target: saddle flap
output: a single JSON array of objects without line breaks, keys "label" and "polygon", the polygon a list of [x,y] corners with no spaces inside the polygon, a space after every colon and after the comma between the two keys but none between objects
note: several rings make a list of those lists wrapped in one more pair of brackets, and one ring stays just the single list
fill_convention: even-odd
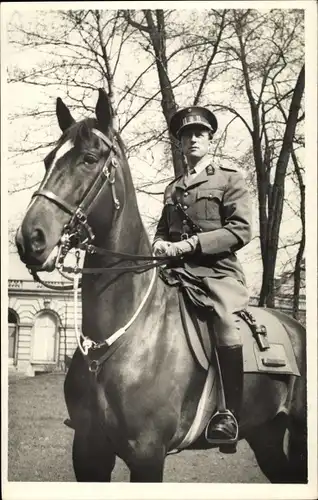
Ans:
[{"label": "saddle flap", "polygon": [[187,339],[189,347],[194,357],[204,370],[208,371],[212,353],[212,346],[206,319],[199,314],[198,309],[188,302],[180,289],[179,292],[179,302],[182,322]]}]

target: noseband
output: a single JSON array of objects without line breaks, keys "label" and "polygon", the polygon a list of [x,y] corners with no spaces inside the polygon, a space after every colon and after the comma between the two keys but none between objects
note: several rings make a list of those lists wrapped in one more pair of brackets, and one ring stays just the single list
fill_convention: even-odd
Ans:
[{"label": "noseband", "polygon": [[78,206],[73,206],[48,189],[39,189],[32,195],[32,199],[41,196],[52,202],[65,212],[71,215],[70,221],[64,228],[61,236],[58,256],[56,262],[56,268],[61,267],[64,259],[71,246],[83,245],[87,245],[94,240],[95,236],[92,229],[88,223],[87,218],[93,202],[100,194],[106,183],[110,183],[114,207],[118,211],[120,207],[120,203],[116,195],[115,184],[115,175],[118,165],[118,161],[116,157],[118,153],[116,144],[110,141],[109,138],[100,131],[96,129],[92,129],[92,133],[100,138],[109,149],[109,153],[103,167],[88,192]]}]

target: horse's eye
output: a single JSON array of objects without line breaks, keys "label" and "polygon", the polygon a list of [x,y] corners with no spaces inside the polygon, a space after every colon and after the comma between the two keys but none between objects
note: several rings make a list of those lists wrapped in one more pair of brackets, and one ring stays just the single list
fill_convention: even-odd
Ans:
[{"label": "horse's eye", "polygon": [[96,157],[97,156],[95,156],[91,154],[88,153],[84,155],[84,163],[90,165],[91,165],[97,162],[98,161]]}]

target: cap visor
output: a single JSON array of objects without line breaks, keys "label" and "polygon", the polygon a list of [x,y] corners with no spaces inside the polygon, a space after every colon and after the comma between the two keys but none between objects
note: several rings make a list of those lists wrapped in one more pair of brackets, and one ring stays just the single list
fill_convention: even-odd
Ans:
[{"label": "cap visor", "polygon": [[203,128],[205,128],[212,131],[212,127],[207,123],[202,123],[202,121],[192,121],[191,123],[187,123],[181,126],[177,133],[178,138],[179,137],[181,132],[186,128],[189,128],[195,126],[199,126]]}]

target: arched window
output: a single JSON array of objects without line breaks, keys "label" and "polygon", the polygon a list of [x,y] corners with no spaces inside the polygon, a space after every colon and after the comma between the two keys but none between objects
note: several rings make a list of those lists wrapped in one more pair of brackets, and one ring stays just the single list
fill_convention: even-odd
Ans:
[{"label": "arched window", "polygon": [[54,363],[57,359],[57,332],[58,334],[57,321],[55,315],[46,311],[37,316],[34,324],[32,358],[32,361],[36,363]]},{"label": "arched window", "polygon": [[9,309],[8,310],[8,336],[9,334],[8,343],[8,353],[9,361],[14,362],[15,362],[16,356],[17,341],[18,333],[18,318],[16,314],[13,310]]}]

